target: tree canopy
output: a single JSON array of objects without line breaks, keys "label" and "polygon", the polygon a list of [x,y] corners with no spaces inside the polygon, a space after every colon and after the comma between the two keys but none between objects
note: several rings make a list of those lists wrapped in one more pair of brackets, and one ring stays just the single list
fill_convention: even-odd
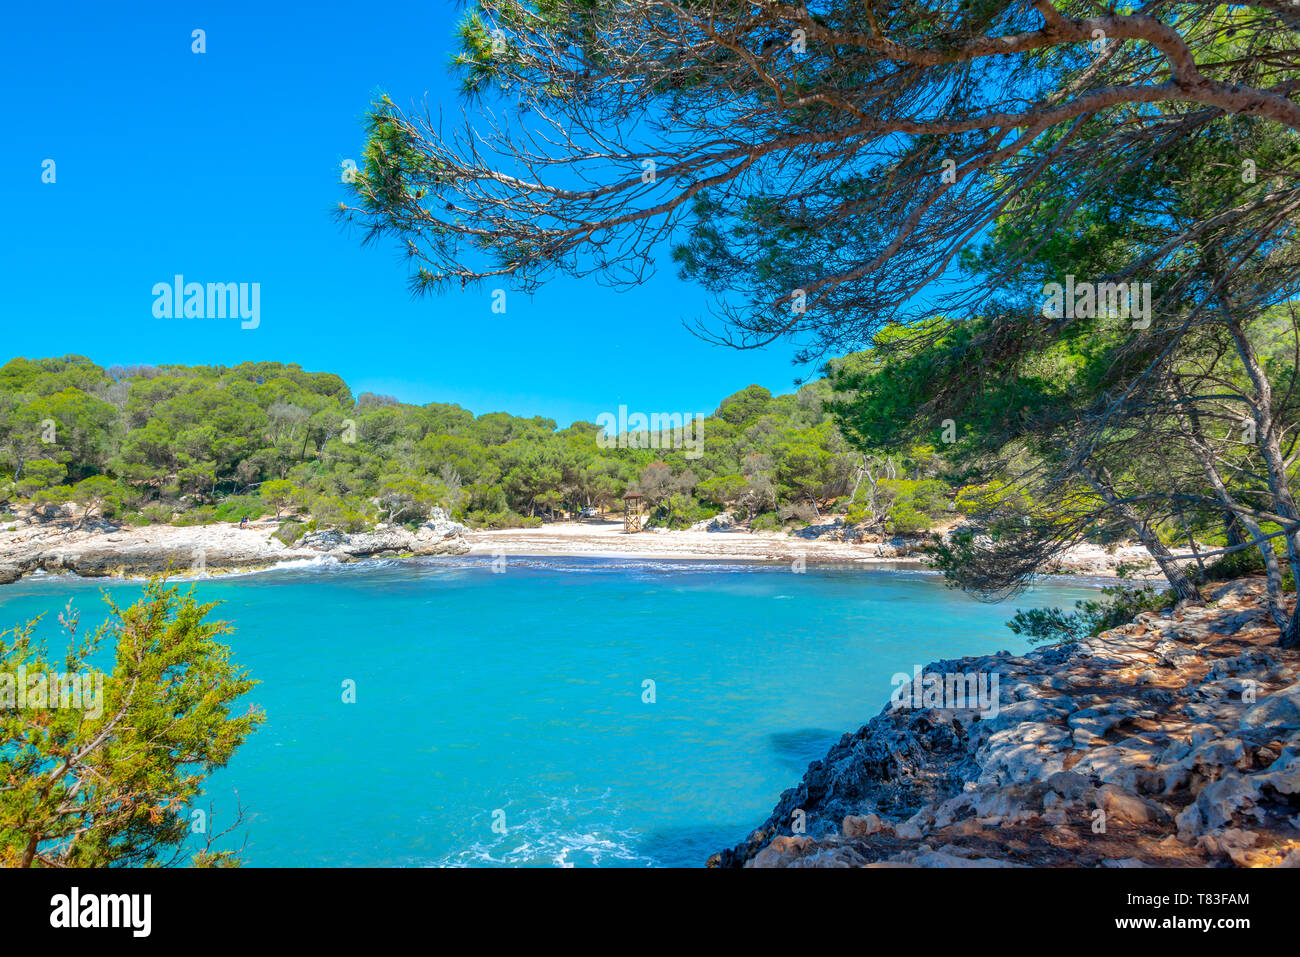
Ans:
[{"label": "tree canopy", "polygon": [[[508,277],[527,287],[560,272],[637,284],[667,243],[681,272],[719,293],[718,320],[699,327],[702,334],[745,348],[793,337],[808,358],[838,355],[865,344],[881,325],[920,309],[975,308],[1015,275],[1076,205],[1105,194],[1116,178],[1138,174],[1159,189],[1163,159],[1189,137],[1232,123],[1251,123],[1286,136],[1288,149],[1265,154],[1226,151],[1219,159],[1239,181],[1170,237],[1166,255],[1224,231],[1270,243],[1300,199],[1293,137],[1300,128],[1297,15],[1285,2],[1223,4],[1152,2],[1138,8],[1080,0],[975,0],[964,2],[693,3],[673,0],[478,0],[462,24],[456,61],[469,102],[463,125],[381,98],[369,113],[364,163],[339,214],[373,240],[395,241],[411,260],[414,291]],[[1022,241],[1002,244],[977,282],[952,286],[953,268],[995,222]],[[1107,273],[1134,273],[1143,259],[1111,260]]]},{"label": "tree canopy", "polygon": [[[354,530],[379,522],[419,523],[438,505],[475,526],[519,525],[590,507],[618,507],[626,491],[645,492],[660,523],[681,526],[728,509],[765,527],[779,527],[785,520],[814,520],[821,509],[852,497],[865,459],[845,443],[828,410],[829,388],[818,381],[781,397],[756,384],[722,400],[715,412],[685,423],[684,416],[629,416],[620,435],[584,421],[559,430],[552,419],[497,413],[477,415],[450,403],[414,405],[370,393],[355,397],[339,377],[278,363],[245,363],[234,367],[176,366],[103,369],[82,356],[31,361],[19,358],[0,368],[0,494],[44,508],[75,502],[79,526],[101,516],[137,523],[237,520],[245,516],[301,514],[322,525]],[[98,426],[85,435],[49,411],[49,395],[64,396],[69,410],[94,409]]]}]

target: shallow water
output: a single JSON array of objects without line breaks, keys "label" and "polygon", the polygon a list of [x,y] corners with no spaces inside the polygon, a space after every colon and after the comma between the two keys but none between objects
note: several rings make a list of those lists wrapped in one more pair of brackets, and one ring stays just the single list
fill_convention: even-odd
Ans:
[{"label": "shallow water", "polygon": [[[888,702],[892,676],[936,659],[1027,647],[1003,625],[1017,607],[1065,606],[1096,591],[1083,583],[1054,583],[999,606],[973,602],[930,573],[813,566],[796,575],[786,565],[622,559],[515,558],[498,575],[484,557],[290,569],[196,583],[199,599],[223,601],[216,615],[238,626],[229,638],[237,660],[262,682],[249,697],[266,710],[268,721],[208,784],[216,831],[228,824],[235,793],[254,816],[244,829],[246,864],[268,866],[540,865],[545,866],[701,866],[710,853],[743,839],[840,735],[866,722]],[[4,627],[46,612],[40,633],[57,637],[56,612],[72,597],[86,627],[104,619],[100,588],[125,603],[142,591],[139,583],[55,579],[23,581],[0,589]],[[342,682],[356,681],[356,703],[343,704]],[[654,702],[644,701],[647,680],[653,682]]]}]

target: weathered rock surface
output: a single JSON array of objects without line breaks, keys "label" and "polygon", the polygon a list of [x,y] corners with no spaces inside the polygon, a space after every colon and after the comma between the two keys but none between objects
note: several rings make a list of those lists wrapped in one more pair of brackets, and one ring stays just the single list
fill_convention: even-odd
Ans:
[{"label": "weathered rock surface", "polygon": [[374,557],[385,557],[403,555],[416,555],[463,554],[470,549],[462,537],[465,530],[463,526],[448,519],[442,509],[435,508],[432,517],[413,532],[401,526],[381,524],[371,531],[347,533],[336,530],[326,530],[309,533],[301,537],[296,545],[347,560]]},{"label": "weathered rock surface", "polygon": [[12,522],[0,531],[0,584],[12,582],[31,572],[70,573],[88,577],[143,577],[158,574],[186,575],[263,569],[287,562],[331,558],[342,561],[391,556],[461,555],[469,551],[462,526],[449,520],[441,509],[435,509],[430,519],[413,531],[399,526],[380,526],[371,531],[350,534],[331,530],[309,533],[290,546],[273,536],[279,524],[271,520],[257,521],[242,529],[235,524],[130,527],[99,521],[78,530],[71,521]]},{"label": "weathered rock surface", "polygon": [[730,511],[724,511],[712,517],[693,524],[688,528],[691,532],[707,532],[730,531],[737,527],[734,517]]},{"label": "weathered rock surface", "polygon": [[1213,589],[1208,605],[1139,615],[1133,623],[1073,645],[936,662],[925,672],[999,675],[998,713],[982,718],[976,709],[904,708],[886,710],[811,764],[800,784],[784,793],[770,818],[743,843],[710,857],[710,867],[1295,866],[1300,854],[1300,651],[1277,648],[1278,631],[1261,607],[1262,582],[1245,578]]}]

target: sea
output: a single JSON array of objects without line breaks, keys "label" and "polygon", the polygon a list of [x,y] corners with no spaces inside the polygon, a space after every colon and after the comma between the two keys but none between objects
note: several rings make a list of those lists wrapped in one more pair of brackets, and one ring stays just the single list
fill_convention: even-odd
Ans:
[{"label": "sea", "polygon": [[[768,564],[747,562],[557,557],[493,559],[468,556],[353,564],[324,563],[180,582],[200,600],[220,602],[212,616],[231,623],[234,659],[260,683],[247,697],[266,711],[267,721],[207,783],[200,807],[210,834],[239,824],[213,847],[239,851],[245,865],[268,867],[702,867],[710,854],[744,839],[827,749],[887,706],[897,676],[936,659],[1029,647],[1004,625],[1017,608],[1064,606],[1098,593],[1093,583],[1055,579],[1002,604],[983,603],[945,586],[939,574],[908,568]],[[103,593],[124,605],[143,592],[142,581],[35,577],[0,588],[0,625],[7,628],[43,615],[36,631],[57,649],[63,641],[56,617],[70,599],[86,628],[107,618]]]}]

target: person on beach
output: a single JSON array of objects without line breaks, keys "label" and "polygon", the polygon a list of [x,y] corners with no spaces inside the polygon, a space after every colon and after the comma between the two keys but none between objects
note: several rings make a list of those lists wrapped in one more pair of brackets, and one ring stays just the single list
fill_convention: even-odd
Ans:
[{"label": "person on beach", "polygon": [[239,529],[245,529],[248,525],[248,516],[242,516],[239,525]]}]

